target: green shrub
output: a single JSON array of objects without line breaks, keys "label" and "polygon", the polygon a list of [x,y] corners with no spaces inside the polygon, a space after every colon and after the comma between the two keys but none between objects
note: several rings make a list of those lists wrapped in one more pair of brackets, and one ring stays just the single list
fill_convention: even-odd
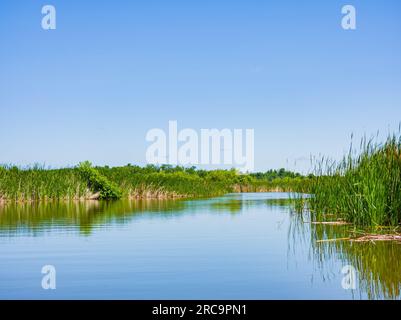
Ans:
[{"label": "green shrub", "polygon": [[116,199],[121,198],[122,194],[118,187],[114,183],[110,182],[107,178],[102,175],[94,168],[92,166],[90,162],[86,161],[79,164],[78,168],[80,172],[84,179],[88,180],[88,185],[91,190],[95,192],[100,192],[99,199]]}]

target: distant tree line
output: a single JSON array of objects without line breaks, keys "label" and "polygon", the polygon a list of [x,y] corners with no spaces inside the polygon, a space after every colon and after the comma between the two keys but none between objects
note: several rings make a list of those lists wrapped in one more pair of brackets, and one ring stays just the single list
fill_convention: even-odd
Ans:
[{"label": "distant tree line", "polygon": [[265,172],[263,172],[251,173],[250,176],[259,180],[263,180],[272,181],[276,179],[291,178],[299,178],[303,176],[300,173],[289,171],[283,168],[276,170],[269,170]]}]

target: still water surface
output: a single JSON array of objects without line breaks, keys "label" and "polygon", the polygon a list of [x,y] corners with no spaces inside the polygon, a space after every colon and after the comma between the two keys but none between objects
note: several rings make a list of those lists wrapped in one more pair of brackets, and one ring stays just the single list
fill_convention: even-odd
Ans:
[{"label": "still water surface", "polygon": [[[350,226],[310,225],[307,214],[303,216],[291,212],[285,193],[251,193],[247,194],[232,194],[213,199],[168,201],[157,200],[10,205],[0,206],[0,299],[7,299],[245,299],[339,299],[400,298],[401,278],[401,245],[394,243],[354,243],[343,241],[317,243],[317,240],[347,237]],[[53,265],[56,269],[56,290],[44,290],[41,285],[42,277],[41,270],[43,265]],[[344,275],[341,271],[348,264],[356,269],[354,290],[345,290],[342,286]]]}]

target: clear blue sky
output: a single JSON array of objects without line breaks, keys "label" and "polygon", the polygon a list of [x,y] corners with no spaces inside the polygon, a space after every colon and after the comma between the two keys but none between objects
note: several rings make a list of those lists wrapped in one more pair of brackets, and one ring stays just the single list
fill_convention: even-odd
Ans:
[{"label": "clear blue sky", "polygon": [[[255,170],[280,167],[303,170],[309,163],[308,156],[321,154],[338,157],[347,150],[351,135],[373,134],[378,130],[384,134],[396,128],[401,120],[401,2],[397,0],[254,1],[239,1],[161,1],[30,1],[2,0],[0,4],[0,163],[31,164],[37,162],[52,166],[71,165],[87,159],[97,164],[122,165],[128,163],[145,164],[146,132],[152,128],[167,128],[168,120],[177,120],[180,128],[255,128]],[[357,31],[346,31],[341,28],[341,7],[346,4],[355,5],[357,12]],[[45,31],[41,28],[41,7],[46,4],[55,5],[57,12],[57,30]]]}]

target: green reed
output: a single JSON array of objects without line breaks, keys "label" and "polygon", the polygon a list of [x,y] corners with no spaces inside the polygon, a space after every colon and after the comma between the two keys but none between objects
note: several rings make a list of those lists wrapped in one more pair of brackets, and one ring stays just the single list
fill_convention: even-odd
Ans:
[{"label": "green reed", "polygon": [[122,167],[115,167],[111,168],[105,167],[101,167],[97,168],[101,174],[111,181],[115,182],[121,189],[124,197],[139,198],[163,198],[186,197],[203,197],[214,196],[224,194],[232,191],[232,187],[237,175],[235,171],[227,170],[217,170],[209,171],[184,169],[180,167],[164,169],[149,167],[142,168],[137,166],[126,166]]},{"label": "green reed", "polygon": [[64,199],[73,199],[84,198],[88,192],[87,184],[80,176],[75,168],[67,168],[54,170],[50,170],[37,165],[30,168],[22,169],[15,166],[0,166],[0,201],[4,200],[15,201],[32,201],[41,200]]},{"label": "green reed", "polygon": [[130,165],[118,167],[93,167],[90,162],[82,162],[76,167],[57,169],[49,169],[39,166],[24,168],[13,166],[0,166],[0,202],[10,201],[22,202],[26,201],[94,199],[145,198],[156,198],[160,199],[175,198],[208,197],[217,196],[232,192],[294,191],[302,190],[306,188],[309,179],[282,169],[277,171],[269,171],[265,173],[249,174],[242,174],[235,170],[200,170],[193,167],[188,168],[184,167],[164,165],[160,166],[149,165],[145,167]]},{"label": "green reed", "polygon": [[312,196],[309,202],[310,208],[318,219],[325,214],[334,214],[358,225],[398,225],[401,221],[401,135],[392,135],[383,143],[378,143],[373,140],[362,139],[358,153],[351,145],[349,153],[338,164],[324,159],[318,162],[316,168],[316,175],[309,185],[309,191]]},{"label": "green reed", "polygon": [[159,167],[153,166],[142,167],[129,165],[122,167],[94,167],[88,162],[83,162],[76,167],[59,169],[49,169],[39,166],[24,168],[13,166],[0,166],[0,202],[9,201],[21,202],[28,201],[57,200],[100,199],[139,198],[172,198],[217,196],[234,191],[234,186],[246,179],[234,170],[217,170],[207,171],[190,168],[163,166]]}]

